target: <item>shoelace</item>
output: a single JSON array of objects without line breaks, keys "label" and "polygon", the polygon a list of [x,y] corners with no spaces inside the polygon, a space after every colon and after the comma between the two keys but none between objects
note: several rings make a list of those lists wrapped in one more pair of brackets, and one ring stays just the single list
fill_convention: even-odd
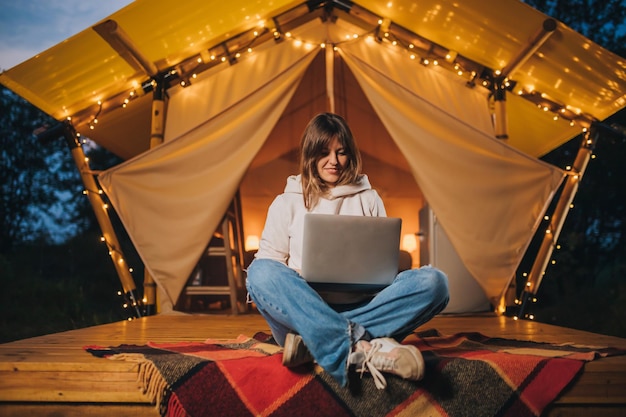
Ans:
[{"label": "shoelace", "polygon": [[[372,343],[370,349],[365,353],[365,357],[361,366],[360,373],[361,379],[367,367],[367,369],[371,374],[375,382],[375,386],[379,389],[385,389],[387,384],[386,385],[386,380],[380,371],[378,370],[373,362],[374,356],[377,352],[381,349],[382,345],[377,343]],[[384,358],[383,356],[382,363],[378,363],[381,368],[386,369],[393,366],[391,358]]]}]

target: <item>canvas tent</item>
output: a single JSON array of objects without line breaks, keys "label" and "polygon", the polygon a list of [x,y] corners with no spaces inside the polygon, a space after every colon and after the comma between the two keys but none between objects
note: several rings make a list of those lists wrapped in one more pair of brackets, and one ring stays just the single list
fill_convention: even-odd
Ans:
[{"label": "canvas tent", "polygon": [[[244,228],[251,234],[260,234],[264,213],[272,197],[281,190],[286,176],[297,171],[296,150],[300,133],[311,115],[330,109],[347,117],[365,156],[365,169],[385,200],[389,214],[404,217],[405,233],[419,231],[418,212],[428,202],[463,263],[490,302],[496,304],[508,285],[549,202],[568,173],[536,159],[626,105],[625,62],[559,23],[535,47],[528,41],[537,37],[548,17],[515,0],[493,2],[471,1],[324,2],[185,2],[186,8],[172,9],[167,2],[138,0],[87,30],[0,75],[0,81],[60,121],[71,116],[75,129],[128,160],[98,176],[99,182],[116,209],[145,264],[169,302],[174,303],[237,189],[241,188],[244,211]],[[150,137],[159,122],[164,121],[164,143],[150,150]],[[164,85],[168,95],[162,107],[155,107],[152,91]],[[493,101],[494,84],[507,89],[506,103]],[[132,40],[133,49],[122,50],[114,39]],[[508,141],[496,139],[496,128],[505,130]],[[511,70],[506,80],[498,80],[499,70]],[[112,40],[105,33],[122,34]],[[522,62],[510,68],[524,54]]]}]

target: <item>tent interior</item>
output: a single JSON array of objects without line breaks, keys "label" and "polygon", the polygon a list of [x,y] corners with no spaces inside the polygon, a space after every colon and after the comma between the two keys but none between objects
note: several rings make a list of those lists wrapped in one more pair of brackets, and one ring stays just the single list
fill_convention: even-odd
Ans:
[{"label": "tent interior", "polygon": [[[395,143],[374,110],[349,69],[338,57],[334,63],[335,112],[344,116],[349,122],[360,149],[363,162],[363,172],[368,174],[370,180],[383,199],[388,216],[403,218],[401,248],[410,254],[413,268],[431,261],[432,256],[428,248],[430,243],[424,239],[426,224],[420,224],[420,216],[430,212],[426,201],[412,173],[406,158]],[[318,53],[304,74],[293,97],[263,146],[252,161],[241,183],[240,190],[242,202],[244,230],[248,241],[255,242],[262,233],[267,209],[275,197],[283,191],[287,176],[299,173],[299,149],[301,132],[313,115],[328,110],[328,97],[326,93],[326,57],[324,53]],[[454,267],[461,269],[451,284],[451,292],[470,292],[471,297],[453,297],[447,312],[487,310],[490,305],[484,293],[454,254],[454,249],[450,248],[446,255],[454,257],[454,262],[441,266],[448,269]],[[440,237],[445,240],[445,233],[439,230]]]},{"label": "tent interior", "polygon": [[[362,153],[365,172],[384,200],[388,215],[403,218],[402,235],[417,237],[417,247],[410,248],[414,267],[431,262],[448,272],[451,283],[451,301],[447,312],[481,311],[498,306],[554,195],[572,173],[536,159],[626,106],[625,63],[618,57],[517,0],[499,1],[497,7],[477,0],[460,7],[455,2],[403,1],[382,5],[375,1],[343,2],[276,2],[271,6],[189,1],[196,13],[169,9],[165,1],[138,0],[100,23],[0,76],[0,81],[61,122],[71,116],[75,129],[127,161],[98,175],[99,182],[120,217],[146,267],[160,288],[162,308],[174,305],[236,192],[240,191],[245,236],[260,236],[269,203],[283,190],[287,176],[298,173],[300,135],[312,115],[328,110],[346,117]],[[116,34],[123,27],[140,53],[121,54],[105,33],[113,20]],[[167,32],[149,18],[166,9],[170,18]],[[162,132],[163,143],[150,149],[156,132]],[[68,69],[60,69],[70,56],[79,61]],[[155,97],[162,84],[167,92],[162,102]],[[442,253],[434,256],[433,235]],[[493,98],[505,89],[506,101]],[[43,87],[54,76],[57,85]],[[431,239],[419,239],[426,229]],[[248,22],[255,15],[262,24]],[[557,26],[541,29],[547,21]]]},{"label": "tent interior", "polygon": [[[299,149],[301,133],[311,116],[327,110],[327,104],[324,54],[318,54],[304,74],[293,97],[263,146],[252,161],[243,179],[241,186],[244,214],[244,230],[251,235],[260,236],[268,207],[274,197],[283,191],[287,176],[299,173]],[[389,216],[404,218],[403,233],[416,233],[419,229],[417,214],[424,204],[423,197],[405,157],[393,141],[349,70],[339,59],[335,84],[342,87],[336,93],[335,111],[350,121],[353,133],[357,139],[362,155],[365,173],[370,173],[372,181],[386,203]]]}]

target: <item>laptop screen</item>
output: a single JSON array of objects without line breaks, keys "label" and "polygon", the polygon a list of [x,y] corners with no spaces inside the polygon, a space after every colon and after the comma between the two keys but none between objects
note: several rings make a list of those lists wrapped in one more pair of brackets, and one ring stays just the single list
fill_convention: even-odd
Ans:
[{"label": "laptop screen", "polygon": [[398,264],[401,224],[400,218],[341,215],[331,215],[307,213],[304,220],[304,229],[301,274],[310,285],[319,290],[356,291],[379,290],[390,284],[398,273]]}]

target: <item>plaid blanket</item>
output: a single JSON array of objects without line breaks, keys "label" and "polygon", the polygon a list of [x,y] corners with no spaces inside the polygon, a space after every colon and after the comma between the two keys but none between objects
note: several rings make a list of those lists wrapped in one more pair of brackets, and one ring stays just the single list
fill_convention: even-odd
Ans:
[{"label": "plaid blanket", "polygon": [[477,333],[461,333],[447,336],[433,330],[409,336],[404,342],[418,347],[424,356],[427,376],[420,382],[406,381],[392,375],[386,375],[388,385],[385,390],[377,390],[371,377],[366,373],[362,379],[356,374],[347,388],[342,388],[317,365],[288,368],[281,366],[282,350],[265,334],[259,333],[253,337],[241,336],[233,340],[207,340],[203,342],[151,343],[143,346],[125,345],[114,347],[85,346],[86,350],[94,355],[115,360],[136,361],[139,366],[138,384],[157,406],[162,416],[182,417],[219,416],[317,416],[451,416],[538,416],[580,372],[585,362],[599,357],[626,353],[616,349],[558,345],[493,338]]}]

